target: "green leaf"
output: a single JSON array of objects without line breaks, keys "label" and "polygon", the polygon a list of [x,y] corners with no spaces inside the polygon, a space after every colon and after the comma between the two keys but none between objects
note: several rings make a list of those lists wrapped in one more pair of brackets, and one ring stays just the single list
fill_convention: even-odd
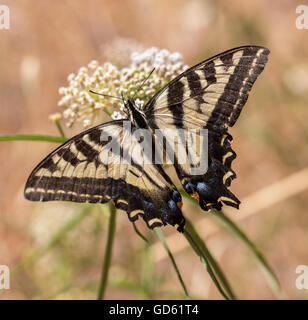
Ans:
[{"label": "green leaf", "polygon": [[57,129],[58,129],[61,136],[61,137],[66,138],[63,130],[59,120],[58,120],[56,121],[55,122],[55,123],[57,127]]},{"label": "green leaf", "polygon": [[19,135],[4,135],[0,136],[0,141],[21,141],[25,140],[32,141],[45,141],[52,142],[63,143],[67,141],[68,139],[69,138],[53,136],[43,135],[29,135],[21,134]]},{"label": "green leaf", "polygon": [[141,291],[139,292],[144,300],[145,299],[154,299],[155,294],[157,289],[157,280],[155,274],[152,257],[147,243],[144,243],[141,253],[141,258],[140,279],[140,287]]},{"label": "green leaf", "polygon": [[223,272],[203,241],[200,237],[195,229],[188,219],[186,217],[186,224],[185,226],[184,235],[192,247],[199,257],[202,263],[208,272],[214,283],[219,291],[225,299],[237,299],[230,285]]},{"label": "green leaf", "polygon": [[[206,213],[208,217],[212,218],[214,217],[216,223],[217,221],[221,222],[241,240],[245,244],[261,266],[266,275],[266,279],[274,294],[279,298],[283,296],[283,292],[280,285],[279,281],[277,277],[269,265],[265,258],[256,245],[253,241],[251,241],[241,228],[227,216],[223,212],[212,209],[210,213]],[[182,190],[180,192],[183,197],[196,204],[197,204],[197,201],[189,196],[187,193]],[[204,216],[205,213],[204,211],[199,210]]]},{"label": "green leaf", "polygon": [[221,211],[211,210],[211,214],[215,216],[219,220],[223,222],[229,229],[237,235],[240,239],[248,248],[262,267],[262,268],[266,275],[266,278],[271,288],[276,296],[280,297],[281,293],[281,287],[278,279],[266,260],[263,255],[257,247],[255,243],[253,243],[243,231],[227,216]]},{"label": "green leaf", "polygon": [[105,292],[107,284],[110,266],[112,251],[115,229],[116,223],[115,225],[116,217],[116,209],[113,203],[109,201],[109,211],[110,213],[108,230],[107,241],[106,245],[104,258],[102,268],[101,278],[98,292],[97,297],[98,300],[102,300],[104,297]]},{"label": "green leaf", "polygon": [[187,289],[181,275],[174,258],[166,242],[160,229],[159,228],[155,228],[154,230],[156,233],[159,239],[162,243],[165,249],[166,250],[171,261],[176,273],[182,287],[185,295],[187,299],[191,299],[191,298],[188,293]]},{"label": "green leaf", "polygon": [[136,222],[132,222],[134,230],[139,237],[147,243],[149,243],[148,239],[140,232],[135,223]]}]

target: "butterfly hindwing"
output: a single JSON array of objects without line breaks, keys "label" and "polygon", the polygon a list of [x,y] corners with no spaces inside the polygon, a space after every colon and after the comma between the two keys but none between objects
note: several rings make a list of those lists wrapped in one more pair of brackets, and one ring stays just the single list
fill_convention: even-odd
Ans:
[{"label": "butterfly hindwing", "polygon": [[[134,155],[136,151],[138,155],[139,140],[133,135],[134,130],[126,130],[123,121],[114,121],[90,129],[74,137],[58,148],[43,160],[33,171],[29,177],[25,189],[25,198],[34,201],[47,201],[58,200],[78,202],[103,203],[113,200],[117,208],[126,211],[130,220],[135,221],[140,215],[151,229],[168,223],[175,226],[179,231],[183,231],[185,221],[180,209],[181,197],[169,178],[159,165],[144,162]],[[123,162],[123,154],[130,154],[131,162]],[[111,139],[115,142],[114,149],[107,148]],[[109,155],[111,161],[107,163],[101,158]]]},{"label": "butterfly hindwing", "polygon": [[[208,159],[208,168],[205,174],[191,176],[191,163],[181,163],[175,158],[174,164],[177,174],[185,189],[190,195],[198,199],[201,207],[207,211],[211,206],[220,209],[223,203],[233,206],[238,208],[240,202],[228,189],[232,181],[236,176],[230,165],[236,156],[231,147],[232,136],[228,133],[228,128],[234,125],[248,97],[248,93],[258,76],[262,72],[267,61],[269,50],[263,47],[253,46],[244,46],[221,53],[185,71],[157,93],[153,97],[145,107],[145,112],[151,129],[170,129],[199,130],[203,128],[208,130],[208,147],[205,154]],[[185,152],[189,153],[189,146]]]}]

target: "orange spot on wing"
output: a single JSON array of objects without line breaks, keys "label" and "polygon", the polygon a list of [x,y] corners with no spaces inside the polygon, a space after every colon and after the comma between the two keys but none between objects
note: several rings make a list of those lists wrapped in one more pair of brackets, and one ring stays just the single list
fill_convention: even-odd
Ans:
[{"label": "orange spot on wing", "polygon": [[216,203],[206,203],[205,206],[211,206],[215,204]]},{"label": "orange spot on wing", "polygon": [[196,192],[192,193],[189,195],[197,200],[199,200],[199,194]]},{"label": "orange spot on wing", "polygon": [[177,202],[177,206],[181,211],[183,204],[183,202],[181,201],[179,202]]}]

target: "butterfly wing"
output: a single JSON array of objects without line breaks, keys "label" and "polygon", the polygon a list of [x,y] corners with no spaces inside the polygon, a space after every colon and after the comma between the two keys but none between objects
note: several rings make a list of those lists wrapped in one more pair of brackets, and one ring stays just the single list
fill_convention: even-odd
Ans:
[{"label": "butterfly wing", "polygon": [[[51,201],[58,200],[78,202],[105,203],[112,200],[117,208],[126,211],[130,220],[135,221],[140,215],[151,229],[169,223],[182,232],[185,222],[180,208],[181,202],[181,197],[171,181],[159,165],[155,165],[142,160],[139,139],[134,134],[135,128],[125,127],[124,121],[119,120],[97,126],[75,136],[62,145],[45,158],[33,171],[27,181],[24,194],[27,199],[34,201]],[[128,157],[125,162],[124,155]]]},{"label": "butterfly wing", "polygon": [[[238,208],[240,202],[228,189],[232,180],[236,176],[230,165],[236,156],[231,147],[232,136],[228,133],[228,128],[234,125],[248,97],[249,92],[258,76],[263,70],[268,58],[269,50],[263,47],[253,46],[245,46],[226,51],[211,58],[187,70],[172,81],[155,95],[144,108],[150,126],[153,130],[170,128],[178,132],[182,129],[187,130],[193,130],[208,129],[208,150],[201,157],[208,156],[208,167],[206,173],[192,176],[191,172],[192,166],[191,162],[179,163],[177,156],[174,160],[174,165],[178,176],[187,192],[192,196],[198,199],[201,207],[206,210],[213,206],[219,210],[224,203]],[[190,146],[186,144],[186,148],[183,152],[190,156]],[[183,142],[183,138],[178,141],[177,147]],[[197,140],[200,132],[195,135]],[[196,158],[192,163],[198,163]],[[179,151],[176,156],[180,155]]]}]

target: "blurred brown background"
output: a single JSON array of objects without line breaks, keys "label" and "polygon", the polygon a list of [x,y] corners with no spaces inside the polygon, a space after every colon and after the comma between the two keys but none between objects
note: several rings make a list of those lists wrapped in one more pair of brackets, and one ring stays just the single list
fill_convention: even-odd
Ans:
[{"label": "blurred brown background", "polygon": [[[268,64],[254,87],[238,123],[231,130],[234,140],[233,147],[238,156],[233,165],[238,177],[232,185],[232,190],[243,202],[243,210],[225,209],[229,216],[237,220],[239,225],[259,247],[278,276],[288,299],[308,299],[308,291],[295,288],[296,270],[297,265],[308,265],[308,222],[306,181],[308,171],[301,171],[307,166],[308,72],[308,30],[298,30],[295,25],[296,7],[304,1],[272,1],[148,0],[36,1],[32,0],[4,1],[0,2],[10,7],[10,30],[0,30],[0,101],[1,105],[0,134],[41,134],[58,135],[57,127],[48,121],[49,114],[61,111],[57,105],[59,99],[58,88],[67,85],[67,76],[95,59],[102,63],[106,60],[106,51],[128,37],[146,48],[153,46],[181,52],[187,64],[192,65],[222,51],[238,46],[251,44],[267,46],[271,51]],[[75,204],[51,203],[39,204],[26,201],[23,197],[23,185],[34,166],[58,145],[45,142],[16,141],[0,143],[1,174],[0,183],[0,263],[9,266],[12,271],[17,264],[42,248],[62,225],[79,213],[81,206]],[[97,208],[55,246],[11,278],[11,290],[0,290],[0,299],[95,299],[100,274],[108,221],[108,217]],[[119,212],[109,285],[106,297],[110,299],[157,298],[183,298],[182,290],[169,260],[160,255],[164,250],[154,236],[149,250],[134,231],[125,214]],[[214,224],[186,204],[183,211],[192,219],[203,221],[201,233],[225,272],[238,296],[243,299],[275,299],[259,266],[238,239],[220,229],[207,232]],[[196,298],[211,299],[221,298],[195,254],[187,247],[180,248],[176,241],[169,242],[191,295]],[[260,198],[254,198],[254,194],[274,183],[279,187],[265,190]],[[64,129],[67,136],[72,136],[83,128]],[[165,235],[173,238],[175,231],[168,227],[163,230]],[[143,224],[138,222],[141,230],[150,236]],[[299,173],[290,180],[283,180],[294,173]]]}]

